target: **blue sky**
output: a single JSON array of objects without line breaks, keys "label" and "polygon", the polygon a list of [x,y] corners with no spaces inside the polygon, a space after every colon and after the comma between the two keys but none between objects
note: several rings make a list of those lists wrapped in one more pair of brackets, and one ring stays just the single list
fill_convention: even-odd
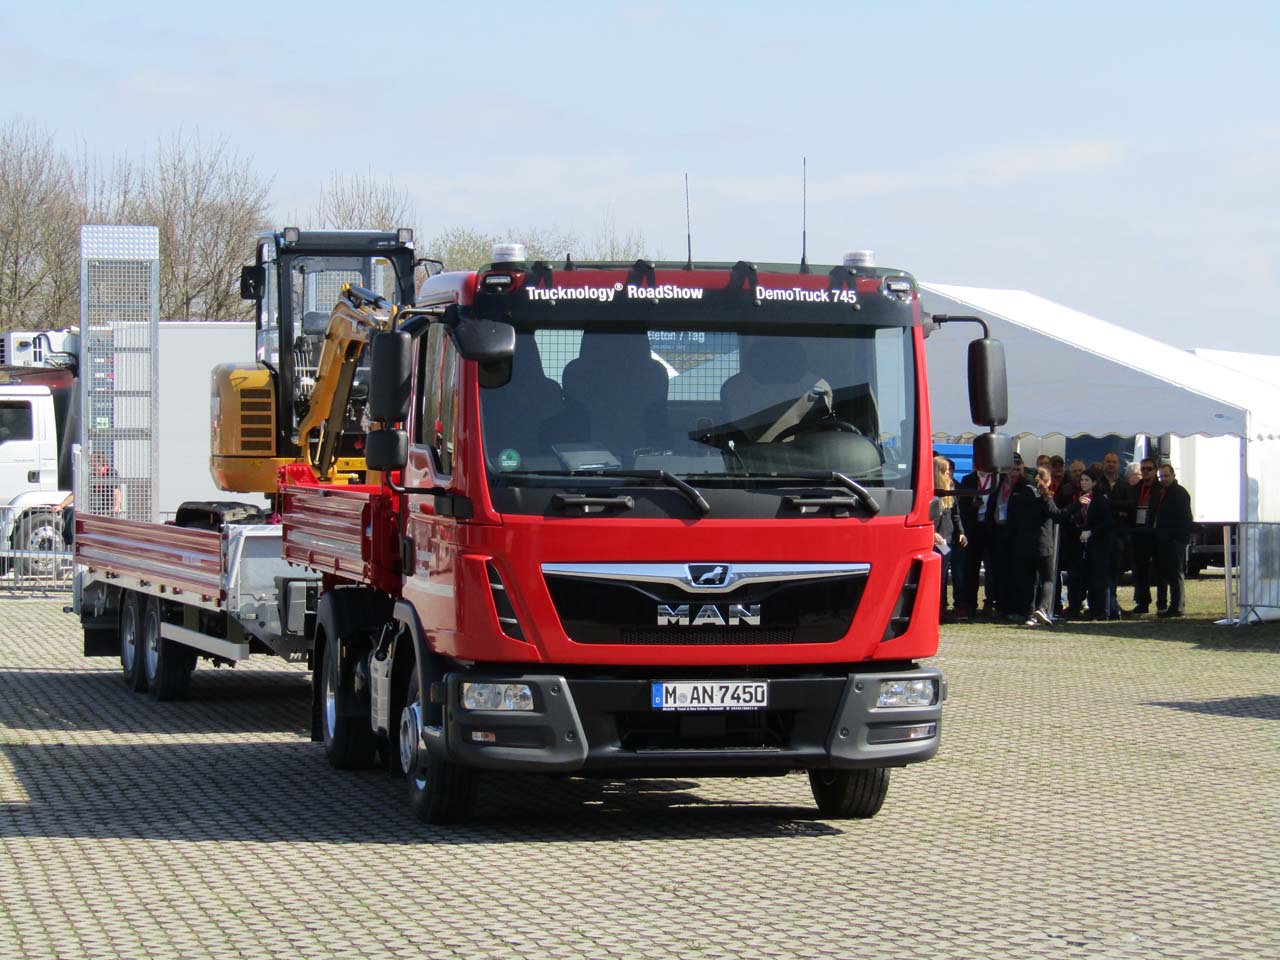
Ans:
[{"label": "blue sky", "polygon": [[0,28],[11,40],[0,63],[1,118],[29,117],[69,148],[141,158],[177,128],[227,138],[272,182],[276,216],[307,208],[332,173],[375,173],[412,192],[423,232],[462,225],[491,233],[534,224],[592,237],[609,212],[620,231],[637,230],[667,258],[684,256],[684,175],[691,179],[694,256],[710,259],[795,260],[800,255],[800,159],[807,156],[809,258],[830,263],[848,249],[874,247],[880,260],[936,282],[1022,288],[1174,344],[1280,354],[1280,4],[882,2],[491,5],[216,4],[68,3],[54,1],[0,9]]}]

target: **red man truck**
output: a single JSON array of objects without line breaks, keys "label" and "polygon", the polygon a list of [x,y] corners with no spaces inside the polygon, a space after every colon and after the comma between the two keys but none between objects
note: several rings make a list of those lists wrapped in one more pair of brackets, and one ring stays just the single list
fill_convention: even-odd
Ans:
[{"label": "red man truck", "polygon": [[[938,647],[939,556],[932,551],[935,501],[924,346],[926,333],[949,318],[922,316],[914,278],[855,258],[840,266],[529,263],[519,245],[509,245],[485,269],[432,276],[373,345],[366,444],[367,483],[320,485],[307,465],[283,468],[281,488],[285,559],[320,574],[314,617],[307,617],[314,677],[314,728],[335,767],[367,766],[384,757],[406,780],[413,809],[425,821],[462,818],[486,769],[604,777],[808,775],[819,810],[830,817],[872,817],[884,802],[891,768],[928,759],[938,750],[945,682],[937,669],[923,663]],[[974,456],[988,468],[1011,462],[1009,439],[994,432],[1006,418],[1003,349],[984,335],[969,346],[971,408],[980,432]]]}]

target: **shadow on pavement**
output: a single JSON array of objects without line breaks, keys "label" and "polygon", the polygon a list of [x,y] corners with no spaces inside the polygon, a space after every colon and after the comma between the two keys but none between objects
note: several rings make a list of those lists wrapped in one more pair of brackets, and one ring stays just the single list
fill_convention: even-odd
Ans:
[{"label": "shadow on pavement", "polygon": [[1259,719],[1280,720],[1280,695],[1258,695],[1198,701],[1151,701],[1143,704],[1147,706],[1166,707],[1183,711],[1218,716]]},{"label": "shadow on pavement", "polygon": [[[818,819],[815,807],[707,799],[694,792],[700,784],[686,780],[606,781],[500,776],[485,777],[475,815],[464,824],[441,828],[419,824],[409,813],[403,782],[385,771],[341,772],[329,768],[319,745],[308,742],[177,742],[167,739],[131,744],[2,744],[0,754],[13,771],[0,786],[9,802],[0,804],[0,837],[110,838],[218,841],[412,844],[435,841],[459,844],[735,837],[772,837],[837,834],[844,831]],[[770,780],[762,780],[760,795],[777,797]]]},{"label": "shadow on pavement", "polygon": [[311,686],[307,676],[299,673],[198,669],[193,676],[188,700],[156,704],[144,694],[130,693],[117,671],[0,670],[0,727],[24,731],[56,730],[153,732],[176,735],[224,731],[249,732],[293,732],[304,734],[309,730]]}]

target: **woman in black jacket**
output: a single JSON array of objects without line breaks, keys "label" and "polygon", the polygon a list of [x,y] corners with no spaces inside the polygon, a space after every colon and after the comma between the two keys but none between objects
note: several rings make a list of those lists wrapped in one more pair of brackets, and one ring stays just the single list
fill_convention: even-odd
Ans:
[{"label": "woman in black jacket", "polygon": [[[947,586],[952,548],[957,544],[963,545],[967,543],[956,496],[951,495],[941,497],[941,509],[935,524],[934,548],[941,556],[940,620],[948,622],[955,619],[947,614]],[[954,488],[948,460],[941,456],[934,456],[935,491],[950,490]]]},{"label": "woman in black jacket", "polygon": [[1110,592],[1114,575],[1114,556],[1116,548],[1115,524],[1109,501],[1099,484],[1100,476],[1090,471],[1083,474],[1080,479],[1081,497],[1071,509],[1072,520],[1081,531],[1080,538],[1084,559],[1084,568],[1088,586],[1089,620],[1110,620]]},{"label": "woman in black jacket", "polygon": [[1009,508],[1015,563],[1016,612],[1028,612],[1025,626],[1051,625],[1054,587],[1054,547],[1056,535],[1054,520],[1061,512],[1054,502],[1051,492],[1051,478],[1048,469],[1040,468],[1034,472],[1034,482],[1017,484]]}]

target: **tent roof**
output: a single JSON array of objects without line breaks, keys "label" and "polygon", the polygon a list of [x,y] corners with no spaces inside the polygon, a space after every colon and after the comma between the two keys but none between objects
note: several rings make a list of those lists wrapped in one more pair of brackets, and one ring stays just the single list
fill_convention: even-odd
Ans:
[{"label": "tent roof", "polygon": [[1269,354],[1251,353],[1202,348],[1193,348],[1191,352],[1197,356],[1269,384],[1280,387],[1280,356]]},{"label": "tent roof", "polygon": [[[1013,434],[1078,436],[1116,434],[1235,435],[1258,439],[1280,437],[1280,388],[1189,352],[1023,291],[920,283],[923,306],[928,313],[978,315],[988,322],[993,336],[1005,343],[1011,419],[1005,430]],[[976,430],[969,420],[964,345],[978,334],[978,329],[944,325],[926,341],[934,433],[960,435]]]}]

